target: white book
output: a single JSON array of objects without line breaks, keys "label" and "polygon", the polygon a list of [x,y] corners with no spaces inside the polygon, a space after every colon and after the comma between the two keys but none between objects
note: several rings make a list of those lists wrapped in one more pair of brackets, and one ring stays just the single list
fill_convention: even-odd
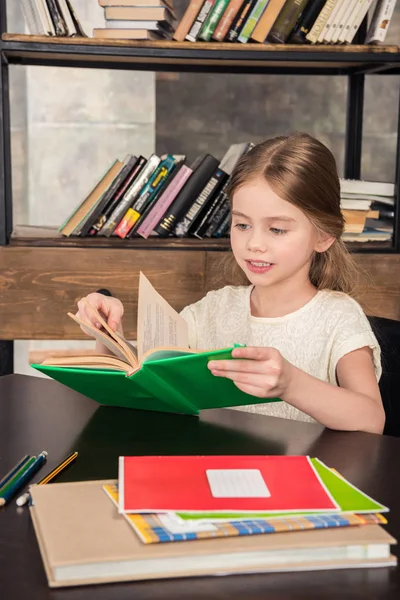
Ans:
[{"label": "white book", "polygon": [[105,27],[109,29],[141,29],[154,30],[158,30],[163,27],[159,25],[159,21],[137,20],[106,20],[105,23],[106,23]]},{"label": "white book", "polygon": [[372,18],[366,37],[365,42],[367,44],[379,42],[384,42],[388,29],[396,4],[396,0],[378,0]]},{"label": "white book", "polygon": [[355,194],[362,195],[367,194],[377,196],[383,196],[394,197],[395,191],[395,184],[387,182],[380,182],[352,179],[348,179],[340,178],[340,187],[341,195]]},{"label": "white book", "polygon": [[337,43],[340,34],[343,29],[346,25],[350,16],[353,12],[358,3],[363,0],[347,0],[341,12],[337,17],[332,29],[333,30],[330,39],[331,43]]},{"label": "white book", "polygon": [[51,35],[50,23],[48,23],[44,9],[41,0],[36,1],[34,0],[21,0],[21,3],[28,30],[31,35]]},{"label": "white book", "polygon": [[320,34],[324,27],[332,11],[338,0],[327,0],[321,10],[308,34],[306,35],[306,39],[312,43],[316,43]]},{"label": "white book", "polygon": [[66,0],[58,0],[58,5],[59,7],[67,27],[69,37],[77,34],[77,30],[74,23],[73,19],[72,19],[70,11],[66,2]]},{"label": "white book", "polygon": [[366,15],[368,11],[371,7],[374,1],[375,0],[363,0],[363,2],[359,5],[358,10],[354,18],[354,19],[345,35],[341,41],[345,42],[350,43],[352,42]]},{"label": "white book", "polygon": [[50,13],[46,0],[36,0],[39,10],[41,17],[42,24],[46,27],[49,35],[55,36],[56,34],[55,28]]},{"label": "white book", "polygon": [[346,210],[353,210],[368,211],[371,205],[371,201],[362,199],[361,200],[353,199],[341,198],[340,205],[341,209]]},{"label": "white book", "polygon": [[318,38],[318,43],[322,43],[322,42],[326,41],[325,39],[329,32],[332,25],[333,24],[337,14],[341,9],[343,5],[347,0],[337,0],[334,7],[329,16]]}]

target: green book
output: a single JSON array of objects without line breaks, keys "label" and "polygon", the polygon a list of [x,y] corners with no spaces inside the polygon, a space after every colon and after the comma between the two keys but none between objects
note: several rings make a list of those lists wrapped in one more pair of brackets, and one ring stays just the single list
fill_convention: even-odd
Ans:
[{"label": "green book", "polygon": [[267,5],[270,0],[258,0],[245,23],[242,29],[238,38],[238,41],[242,43],[247,43],[253,32]]},{"label": "green book", "polygon": [[228,5],[230,0],[217,0],[214,6],[211,10],[204,23],[202,27],[199,35],[199,39],[206,41],[210,40],[220,20]]},{"label": "green book", "polygon": [[[330,493],[338,506],[340,513],[354,513],[358,514],[367,513],[380,513],[390,511],[387,507],[374,500],[327,466],[317,458],[311,458],[311,461],[322,482]],[[304,512],[269,513],[251,513],[247,514],[241,513],[191,513],[187,512],[183,513],[177,513],[182,519],[189,520],[216,520],[249,519],[297,516],[312,514],[312,511]]]},{"label": "green book", "polygon": [[[104,405],[138,409],[197,415],[201,409],[228,407],[280,401],[276,398],[268,399],[254,397],[239,390],[231,380],[213,376],[207,366],[209,360],[232,359],[231,353],[235,345],[222,349],[197,352],[189,348],[187,323],[156,291],[141,272],[139,280],[137,347],[133,346],[120,334],[112,330],[99,312],[86,300],[86,313],[93,312],[93,321],[101,324],[101,329],[69,313],[70,317],[98,342],[104,345],[113,354],[50,357],[41,364],[33,364],[32,367],[65,385]],[[157,347],[152,347],[152,340],[158,340]]]}]

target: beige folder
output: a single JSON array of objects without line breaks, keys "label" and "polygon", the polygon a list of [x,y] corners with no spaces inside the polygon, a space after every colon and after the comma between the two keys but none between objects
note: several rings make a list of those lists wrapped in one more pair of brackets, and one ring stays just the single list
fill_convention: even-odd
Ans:
[{"label": "beige folder", "polygon": [[390,555],[390,545],[395,543],[394,538],[378,525],[270,534],[166,543],[154,545],[144,545],[101,488],[107,481],[93,481],[53,484],[35,486],[31,489],[33,505],[30,509],[49,584],[53,587],[135,580],[251,572],[286,571],[362,567],[367,566],[376,567],[396,564],[396,559]]}]

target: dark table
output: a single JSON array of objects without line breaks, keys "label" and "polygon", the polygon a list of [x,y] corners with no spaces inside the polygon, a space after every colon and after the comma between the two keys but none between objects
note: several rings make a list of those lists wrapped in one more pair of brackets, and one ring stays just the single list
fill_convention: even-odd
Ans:
[{"label": "dark table", "polygon": [[[149,454],[307,454],[318,457],[330,466],[334,467],[364,491],[390,507],[388,531],[400,540],[400,439],[363,433],[332,432],[320,426],[229,410],[203,411],[201,418],[103,407],[55,382],[45,379],[19,375],[0,377],[0,474],[4,474],[23,454],[37,454],[44,449],[49,453],[47,464],[33,481],[37,481],[71,451],[79,450],[79,458],[58,480],[63,481],[117,477],[117,456],[122,455]],[[387,600],[400,598],[400,568],[367,569],[277,574],[264,574],[169,580],[92,586],[53,590],[48,587],[28,509],[17,508],[14,501],[0,511],[0,599],[5,600],[85,600],[93,598],[97,600],[169,599],[173,600],[222,599],[237,600],[335,598]]]}]

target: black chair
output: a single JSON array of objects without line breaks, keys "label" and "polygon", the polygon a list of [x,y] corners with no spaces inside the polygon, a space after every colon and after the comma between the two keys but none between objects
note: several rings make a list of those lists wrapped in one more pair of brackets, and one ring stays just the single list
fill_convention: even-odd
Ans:
[{"label": "black chair", "polygon": [[400,321],[393,320],[380,317],[369,317],[370,324],[380,344],[382,353],[382,376],[379,385],[383,402],[386,418],[384,434],[400,437]]}]

